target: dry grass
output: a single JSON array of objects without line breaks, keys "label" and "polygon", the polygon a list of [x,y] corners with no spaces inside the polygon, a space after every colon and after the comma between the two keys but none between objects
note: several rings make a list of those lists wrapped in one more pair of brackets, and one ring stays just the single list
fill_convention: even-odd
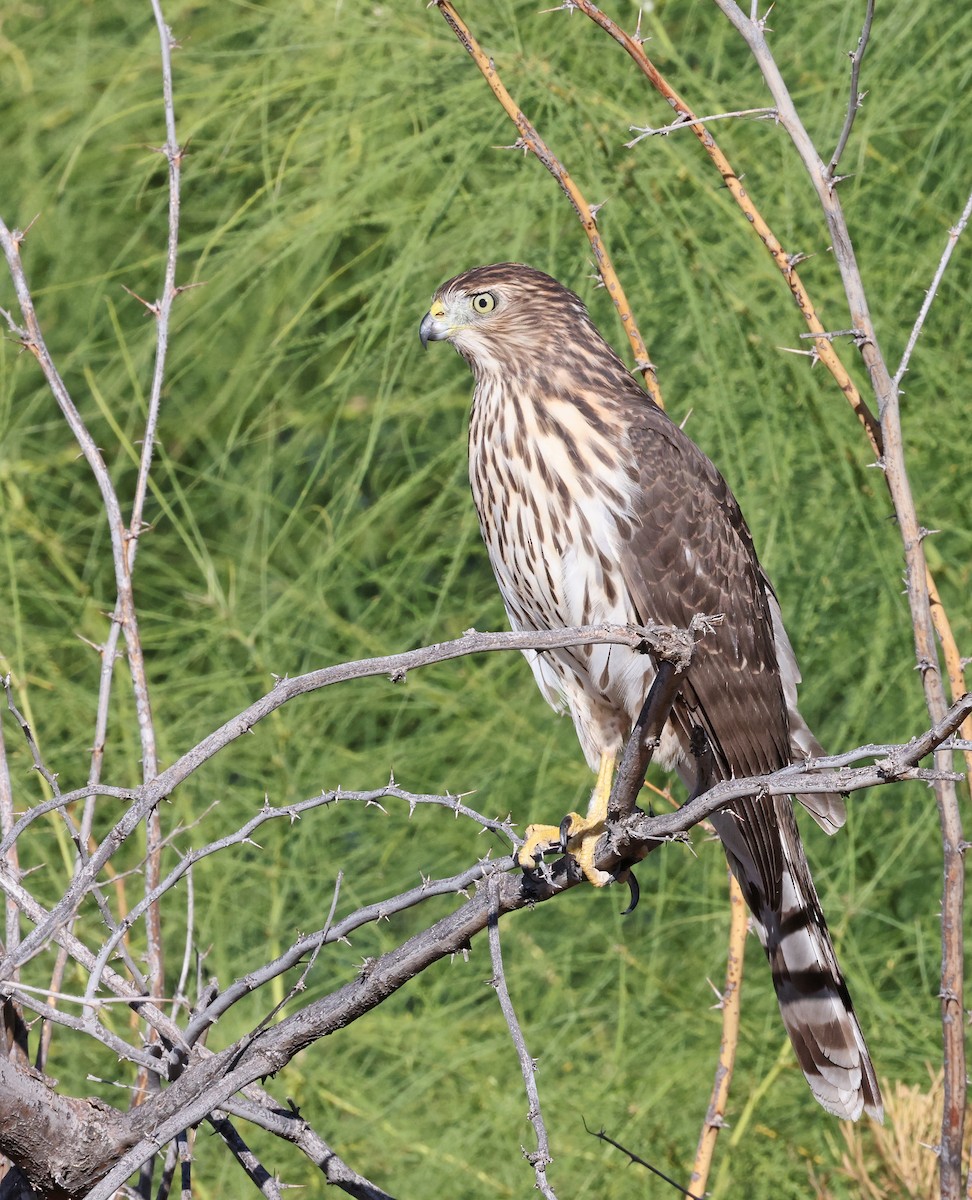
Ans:
[{"label": "dry grass", "polygon": [[[826,1200],[844,1192],[832,1190],[836,1178],[853,1182],[863,1200],[931,1200],[939,1195],[937,1146],[941,1124],[943,1074],[941,1068],[936,1072],[928,1064],[929,1084],[927,1088],[902,1083],[881,1081],[885,1102],[885,1125],[842,1123],[840,1130],[844,1143],[839,1165],[830,1177],[820,1176],[811,1168],[810,1175],[817,1195]],[[966,1120],[965,1157],[967,1161],[972,1135],[972,1121]]]}]

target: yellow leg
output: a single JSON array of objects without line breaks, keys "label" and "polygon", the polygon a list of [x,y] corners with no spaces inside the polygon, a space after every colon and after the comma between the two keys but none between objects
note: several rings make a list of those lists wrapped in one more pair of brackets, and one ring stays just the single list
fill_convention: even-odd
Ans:
[{"label": "yellow leg", "polygon": [[[605,886],[614,880],[610,873],[598,870],[594,865],[594,857],[597,844],[604,831],[615,763],[615,755],[604,753],[601,758],[597,779],[586,818],[571,812],[564,820],[569,824],[567,830],[567,851],[574,857],[587,879],[596,886]],[[531,825],[526,830],[525,841],[518,851],[517,860],[522,868],[531,868],[546,852],[562,849],[562,827]]]}]

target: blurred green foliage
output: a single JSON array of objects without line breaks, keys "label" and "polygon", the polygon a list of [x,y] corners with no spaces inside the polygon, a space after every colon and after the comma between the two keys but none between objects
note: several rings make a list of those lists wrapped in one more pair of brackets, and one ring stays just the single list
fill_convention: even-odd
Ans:
[{"label": "blurred green foliage", "polygon": [[[445,348],[422,355],[416,327],[439,281],[479,261],[526,260],[577,288],[618,347],[623,340],[572,212],[540,165],[507,148],[516,134],[442,20],[420,3],[165,3],[175,37],[176,110],[185,159],[179,283],[169,367],[136,588],[163,764],[289,673],[504,625],[464,478],[468,374]],[[828,376],[799,355],[800,319],[770,263],[687,132],[625,148],[630,124],[665,125],[670,114],[611,41],[577,13],[537,13],[535,3],[489,0],[465,14],[521,105],[594,203],[674,413],[724,470],[748,515],[804,669],[803,709],[829,748],[909,737],[924,726],[895,525],[862,436]],[[23,253],[49,347],[125,498],[131,496],[153,360],[154,322],[122,286],[151,299],[162,283],[167,201],[157,37],[149,7],[113,0],[13,0],[0,23],[0,211],[9,225],[32,226]],[[641,908],[622,921],[620,896],[583,889],[504,925],[507,973],[539,1074],[560,1196],[612,1200],[662,1192],[583,1129],[603,1127],[664,1170],[686,1177],[708,1096],[720,1032],[710,984],[723,974],[725,865],[719,848],[701,836],[644,864]],[[292,703],[193,777],[164,807],[166,829],[206,818],[174,838],[168,856],[234,829],[269,798],[284,804],[332,787],[376,787],[390,774],[415,791],[469,791],[485,813],[555,820],[591,787],[569,722],[550,715],[518,654],[462,660],[410,675],[404,686],[369,680]],[[526,1196],[533,1180],[518,1148],[531,1140],[519,1073],[478,942],[466,962],[440,963],[366,1019],[304,1054],[275,1083],[355,1167],[399,1196]],[[108,541],[96,487],[31,357],[8,338],[0,352],[0,664],[64,788],[84,782],[92,733],[101,642],[115,598]],[[861,81],[868,94],[844,160],[841,189],[883,346],[893,368],[967,189],[971,12],[922,0],[895,0],[880,12]],[[902,787],[853,799],[847,830],[831,842],[808,831],[810,857],[880,1075],[919,1083],[938,1052],[938,828],[930,792]],[[488,848],[474,827],[433,812],[338,805],[195,869],[199,974],[229,982],[325,919],[338,869],[346,872],[339,912],[460,868]],[[969,252],[960,245],[904,385],[911,474],[932,563],[960,643],[969,646],[972,485],[968,478]],[[718,1159],[717,1195],[806,1195],[808,1160],[827,1176],[838,1131],[812,1100],[788,1050],[759,949],[752,945],[736,1081]],[[824,223],[783,131],[771,122],[721,122],[712,129],[788,250],[811,255],[800,271],[829,327],[849,326]],[[643,19],[650,55],[700,114],[766,104],[756,67],[714,7],[698,0],[661,0]],[[774,9],[772,45],[820,153],[830,155],[842,123],[863,6],[826,1]],[[318,961],[308,991],[319,995],[430,918],[426,910],[365,931]],[[119,1075],[111,1058],[56,1034],[51,1069],[70,1088],[120,1103],[117,1089],[84,1081]],[[137,782],[139,746],[123,662],[116,677],[105,781]],[[59,896],[68,872],[63,828],[50,820],[20,850],[41,894]],[[211,1138],[198,1139],[197,1195],[242,1194],[240,1174]],[[320,1176],[286,1147],[247,1131],[271,1171],[320,1190]],[[14,722],[3,723],[20,808],[44,795]],[[271,1004],[262,992],[223,1020],[208,1044],[227,1045]],[[181,958],[185,893],[180,887],[163,906],[173,981]],[[102,801],[96,830],[108,830],[118,809]],[[52,962],[44,955],[29,969],[42,985]],[[10,280],[0,280],[0,305],[15,307]],[[867,385],[847,341],[841,355]]]}]

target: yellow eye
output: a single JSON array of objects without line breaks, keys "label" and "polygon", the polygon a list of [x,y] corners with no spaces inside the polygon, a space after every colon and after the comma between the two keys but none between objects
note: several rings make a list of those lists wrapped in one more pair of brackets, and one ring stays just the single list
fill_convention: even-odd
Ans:
[{"label": "yellow eye", "polygon": [[490,292],[484,292],[472,296],[472,307],[477,313],[486,314],[492,311],[495,307],[495,297]]}]

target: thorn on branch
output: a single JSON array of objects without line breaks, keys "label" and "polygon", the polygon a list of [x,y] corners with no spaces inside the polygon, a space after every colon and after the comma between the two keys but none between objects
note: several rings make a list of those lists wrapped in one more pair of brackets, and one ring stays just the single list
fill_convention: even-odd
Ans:
[{"label": "thorn on branch", "polygon": [[520,137],[512,144],[495,146],[494,148],[500,150],[522,150],[525,156],[532,149],[524,137]]},{"label": "thorn on branch", "polygon": [[137,300],[153,315],[158,318],[160,314],[160,306],[158,301],[150,302],[145,299],[125,284],[121,284],[122,288],[131,296]]},{"label": "thorn on branch", "polygon": [[40,214],[38,212],[30,221],[24,229],[15,228],[11,233],[12,240],[18,248],[26,239],[27,235],[39,218]]},{"label": "thorn on branch", "polygon": [[767,23],[770,15],[775,5],[775,1],[771,3],[763,17],[757,19],[755,23],[761,33],[770,32],[774,32],[772,28]]}]

